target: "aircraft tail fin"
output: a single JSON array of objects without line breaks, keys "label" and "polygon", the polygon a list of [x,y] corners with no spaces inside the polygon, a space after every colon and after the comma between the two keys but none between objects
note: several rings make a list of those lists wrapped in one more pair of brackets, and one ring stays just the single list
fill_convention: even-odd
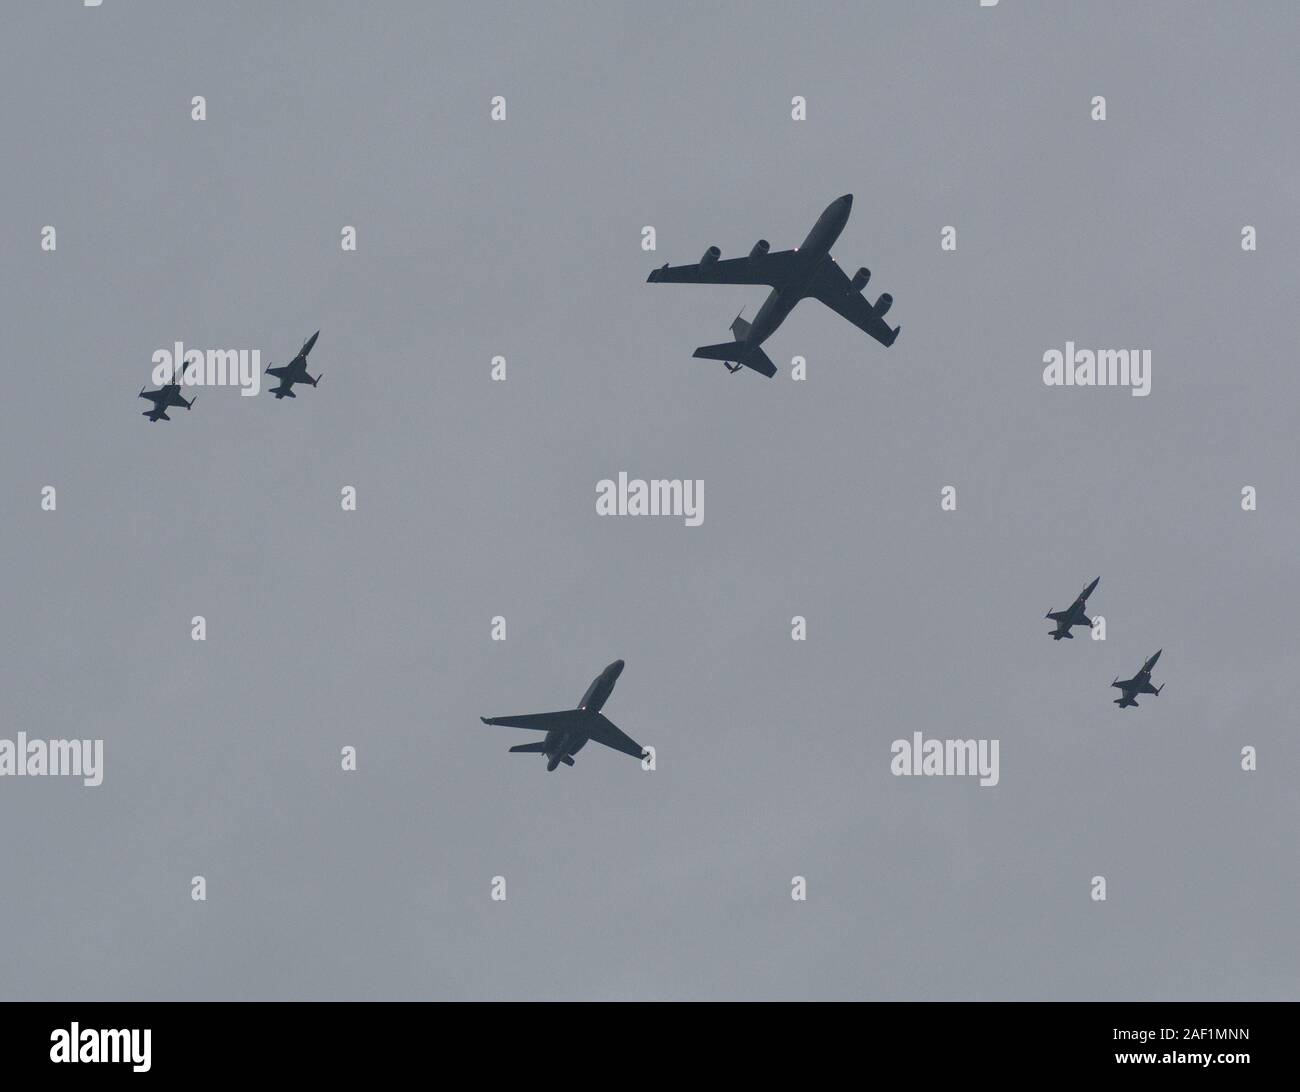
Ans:
[{"label": "aircraft tail fin", "polygon": [[744,341],[747,337],[752,325],[738,314],[730,328],[734,336],[736,341]]},{"label": "aircraft tail fin", "polygon": [[575,764],[575,761],[572,756],[566,755],[561,756],[561,761],[568,766],[572,768]]},{"label": "aircraft tail fin", "polygon": [[512,746],[509,750],[510,753],[545,753],[545,744],[543,740],[535,742]]},{"label": "aircraft tail fin", "polygon": [[[761,347],[738,341],[698,347],[694,353],[694,357],[721,361],[725,363],[736,362],[752,369],[769,378],[776,374],[776,367]],[[745,321],[737,318],[737,324]]]}]

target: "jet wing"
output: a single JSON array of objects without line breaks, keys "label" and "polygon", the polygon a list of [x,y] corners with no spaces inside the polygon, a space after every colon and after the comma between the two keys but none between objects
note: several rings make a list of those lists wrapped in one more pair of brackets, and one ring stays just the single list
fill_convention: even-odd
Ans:
[{"label": "jet wing", "polygon": [[848,276],[835,262],[826,261],[810,287],[810,294],[853,324],[886,346],[891,345],[897,336],[898,330],[890,327],[876,312],[861,293],[853,290]]},{"label": "jet wing", "polygon": [[188,406],[189,402],[181,395],[179,388],[171,392],[168,405],[173,406]]},{"label": "jet wing", "polygon": [[590,739],[627,754],[640,758],[646,753],[644,749],[604,716],[600,713],[594,713],[585,718],[582,727]]},{"label": "jet wing", "polygon": [[556,728],[567,729],[575,727],[575,710],[567,710],[553,712],[497,717],[481,717],[482,722],[489,725],[500,725],[545,731],[549,731]]},{"label": "jet wing", "polygon": [[764,254],[757,257],[745,257],[715,261],[706,265],[696,264],[675,266],[667,265],[652,271],[647,279],[649,283],[689,283],[778,286],[786,282],[793,270],[795,251],[787,250]]},{"label": "jet wing", "polygon": [[151,391],[141,390],[139,397],[148,400],[157,405],[163,396],[163,390],[159,390]]}]

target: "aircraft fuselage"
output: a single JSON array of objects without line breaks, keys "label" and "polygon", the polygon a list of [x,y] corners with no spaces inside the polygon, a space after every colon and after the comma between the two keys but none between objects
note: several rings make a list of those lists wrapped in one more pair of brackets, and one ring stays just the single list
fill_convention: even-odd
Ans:
[{"label": "aircraft fuselage", "polygon": [[749,344],[760,345],[777,329],[799,301],[810,294],[809,289],[818,270],[823,263],[830,260],[830,250],[844,229],[851,211],[852,195],[845,195],[833,202],[825,209],[801,246],[796,249],[797,261],[792,276],[782,285],[773,289],[761,307],[744,340]]},{"label": "aircraft fuselage", "polygon": [[[610,696],[616,682],[625,666],[624,661],[620,659],[607,666],[588,687],[580,701],[577,709],[592,712],[599,712]],[[552,728],[545,736],[544,751],[548,758],[548,769],[553,770],[565,756],[571,757],[581,749],[589,739],[584,733]]]}]

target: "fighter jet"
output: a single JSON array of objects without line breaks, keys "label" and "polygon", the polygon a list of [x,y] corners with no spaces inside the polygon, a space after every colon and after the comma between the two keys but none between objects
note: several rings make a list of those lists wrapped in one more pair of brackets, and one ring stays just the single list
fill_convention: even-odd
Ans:
[{"label": "fighter jet", "polygon": [[1068,609],[1060,612],[1049,611],[1045,617],[1056,622],[1056,628],[1049,635],[1058,642],[1061,638],[1072,639],[1073,635],[1070,631],[1072,626],[1082,625],[1091,628],[1092,623],[1085,613],[1086,600],[1099,583],[1099,577],[1085,587]]},{"label": "fighter jet", "polygon": [[279,385],[270,391],[278,400],[287,397],[296,397],[292,390],[293,384],[305,382],[315,387],[322,376],[312,377],[307,372],[307,357],[319,335],[318,330],[303,345],[300,351],[289,364],[278,367],[267,366],[266,374],[277,376],[280,380]]},{"label": "fighter jet", "polygon": [[1114,680],[1111,686],[1121,689],[1122,697],[1113,700],[1121,709],[1131,706],[1138,707],[1135,697],[1139,694],[1148,694],[1157,695],[1163,690],[1163,686],[1153,687],[1150,681],[1151,672],[1163,650],[1159,650],[1144,663],[1142,668],[1133,678],[1126,680]]},{"label": "fighter jet", "polygon": [[142,414],[152,422],[171,419],[166,412],[167,408],[182,406],[189,411],[197,397],[186,401],[180,393],[182,373],[180,378],[173,376],[173,380],[154,391],[148,391],[142,388],[138,396],[150,400],[153,404],[152,408]]},{"label": "fighter jet", "polygon": [[546,731],[544,740],[510,747],[511,753],[540,753],[547,757],[547,771],[554,771],[561,762],[569,766],[574,766],[573,756],[591,739],[614,749],[641,759],[647,758],[649,753],[600,713],[625,665],[621,658],[607,666],[591,684],[574,710],[501,717],[481,717],[483,724],[508,726]]},{"label": "fighter jet", "polygon": [[698,264],[677,266],[665,265],[649,273],[648,282],[765,285],[773,288],[751,324],[738,316],[731,325],[734,341],[696,348],[694,357],[721,361],[733,374],[741,364],[771,378],[777,369],[761,346],[802,298],[814,297],[886,346],[892,345],[901,328],[890,328],[883,318],[894,301],[888,293],[882,293],[872,305],[862,295],[871,273],[863,266],[850,279],[828,253],[846,225],[853,199],[849,193],[829,204],[799,248],[772,252],[767,241],[760,238],[747,257],[721,260],[718,246],[709,246]]}]

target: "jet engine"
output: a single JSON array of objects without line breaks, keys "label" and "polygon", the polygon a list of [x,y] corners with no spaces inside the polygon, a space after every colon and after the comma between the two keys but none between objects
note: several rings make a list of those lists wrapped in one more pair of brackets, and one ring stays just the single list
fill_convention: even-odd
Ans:
[{"label": "jet engine", "polygon": [[857,292],[861,292],[867,284],[870,278],[870,270],[865,267],[860,267],[853,277],[850,284],[852,291]]},{"label": "jet engine", "polygon": [[715,246],[710,246],[704,253],[699,263],[702,268],[707,268],[713,265],[720,258],[721,252],[719,247]]},{"label": "jet engine", "polygon": [[882,293],[874,306],[874,311],[877,316],[884,316],[889,310],[892,304],[893,300],[892,296],[887,293]]},{"label": "jet engine", "polygon": [[760,239],[755,244],[751,250],[749,256],[752,260],[760,258],[768,253],[770,249],[770,243],[764,239]]}]

